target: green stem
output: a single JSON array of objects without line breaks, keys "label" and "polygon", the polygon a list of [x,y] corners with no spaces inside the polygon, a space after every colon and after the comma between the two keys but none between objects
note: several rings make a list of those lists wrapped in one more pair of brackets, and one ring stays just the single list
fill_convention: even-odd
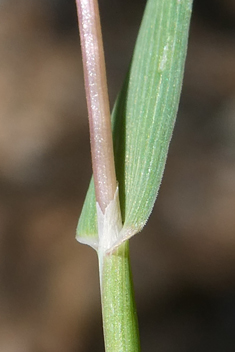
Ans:
[{"label": "green stem", "polygon": [[133,290],[132,279],[129,256],[129,243],[127,241],[111,253],[105,254],[104,257],[99,253],[101,288],[102,309],[105,346],[105,352],[139,352],[140,348],[138,326]]}]

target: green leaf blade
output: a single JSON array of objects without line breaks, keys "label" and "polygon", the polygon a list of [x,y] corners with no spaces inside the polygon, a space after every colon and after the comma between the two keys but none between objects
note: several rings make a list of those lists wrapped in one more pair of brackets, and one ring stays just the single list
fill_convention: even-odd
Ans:
[{"label": "green leaf blade", "polygon": [[[123,223],[123,232],[121,236],[125,239],[140,231],[146,223],[154,205],[160,185],[165,166],[168,151],[179,103],[187,45],[188,33],[192,4],[192,0],[148,0],[138,37],[129,73],[114,108],[112,116],[114,148],[117,178],[119,183],[120,201]],[[96,211],[91,202],[95,202],[94,189],[90,187],[78,227],[78,238],[91,238],[98,242]]]}]

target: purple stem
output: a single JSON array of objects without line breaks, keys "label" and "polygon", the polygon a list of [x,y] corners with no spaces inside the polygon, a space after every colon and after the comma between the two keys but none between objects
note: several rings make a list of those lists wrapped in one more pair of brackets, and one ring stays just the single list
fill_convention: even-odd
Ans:
[{"label": "purple stem", "polygon": [[92,160],[92,164],[95,186],[96,198],[103,213],[106,207],[114,197],[117,185],[116,178],[114,160],[112,136],[109,103],[103,46],[98,5],[97,0],[76,0],[83,61],[84,74],[89,120],[90,136]]}]

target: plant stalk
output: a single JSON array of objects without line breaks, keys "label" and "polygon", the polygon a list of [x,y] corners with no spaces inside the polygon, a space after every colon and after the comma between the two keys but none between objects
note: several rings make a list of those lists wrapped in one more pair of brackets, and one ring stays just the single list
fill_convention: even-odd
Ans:
[{"label": "plant stalk", "polygon": [[104,214],[106,206],[113,200],[117,185],[114,160],[109,100],[108,95],[105,62],[98,4],[97,0],[76,0],[82,52],[85,86],[88,110],[92,161],[92,166],[95,184],[96,200]]},{"label": "plant stalk", "polygon": [[102,308],[104,335],[106,352],[139,352],[139,336],[135,306],[133,296],[132,281],[130,269],[128,241],[112,252],[108,251],[116,241],[122,225],[115,169],[109,104],[106,76],[104,55],[99,13],[97,0],[76,0],[78,15],[81,43],[89,121],[92,161],[96,199],[99,241],[98,250]]},{"label": "plant stalk", "polygon": [[105,352],[139,352],[140,348],[138,327],[136,310],[135,306],[131,273],[129,255],[129,241],[126,241],[113,252],[105,255],[101,262],[103,264],[100,270],[102,274],[101,277],[101,288],[102,308],[104,332],[105,344]]}]

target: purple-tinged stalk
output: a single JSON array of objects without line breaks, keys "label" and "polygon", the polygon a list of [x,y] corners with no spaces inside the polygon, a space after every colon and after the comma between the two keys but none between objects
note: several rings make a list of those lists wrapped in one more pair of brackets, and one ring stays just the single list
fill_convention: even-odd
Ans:
[{"label": "purple-tinged stalk", "polygon": [[87,101],[89,120],[90,136],[92,160],[92,165],[95,185],[96,199],[103,213],[108,205],[113,200],[117,186],[114,161],[113,147],[111,127],[110,111],[106,77],[105,62],[99,12],[97,0],[76,0],[79,24],[84,72],[85,85]]}]

